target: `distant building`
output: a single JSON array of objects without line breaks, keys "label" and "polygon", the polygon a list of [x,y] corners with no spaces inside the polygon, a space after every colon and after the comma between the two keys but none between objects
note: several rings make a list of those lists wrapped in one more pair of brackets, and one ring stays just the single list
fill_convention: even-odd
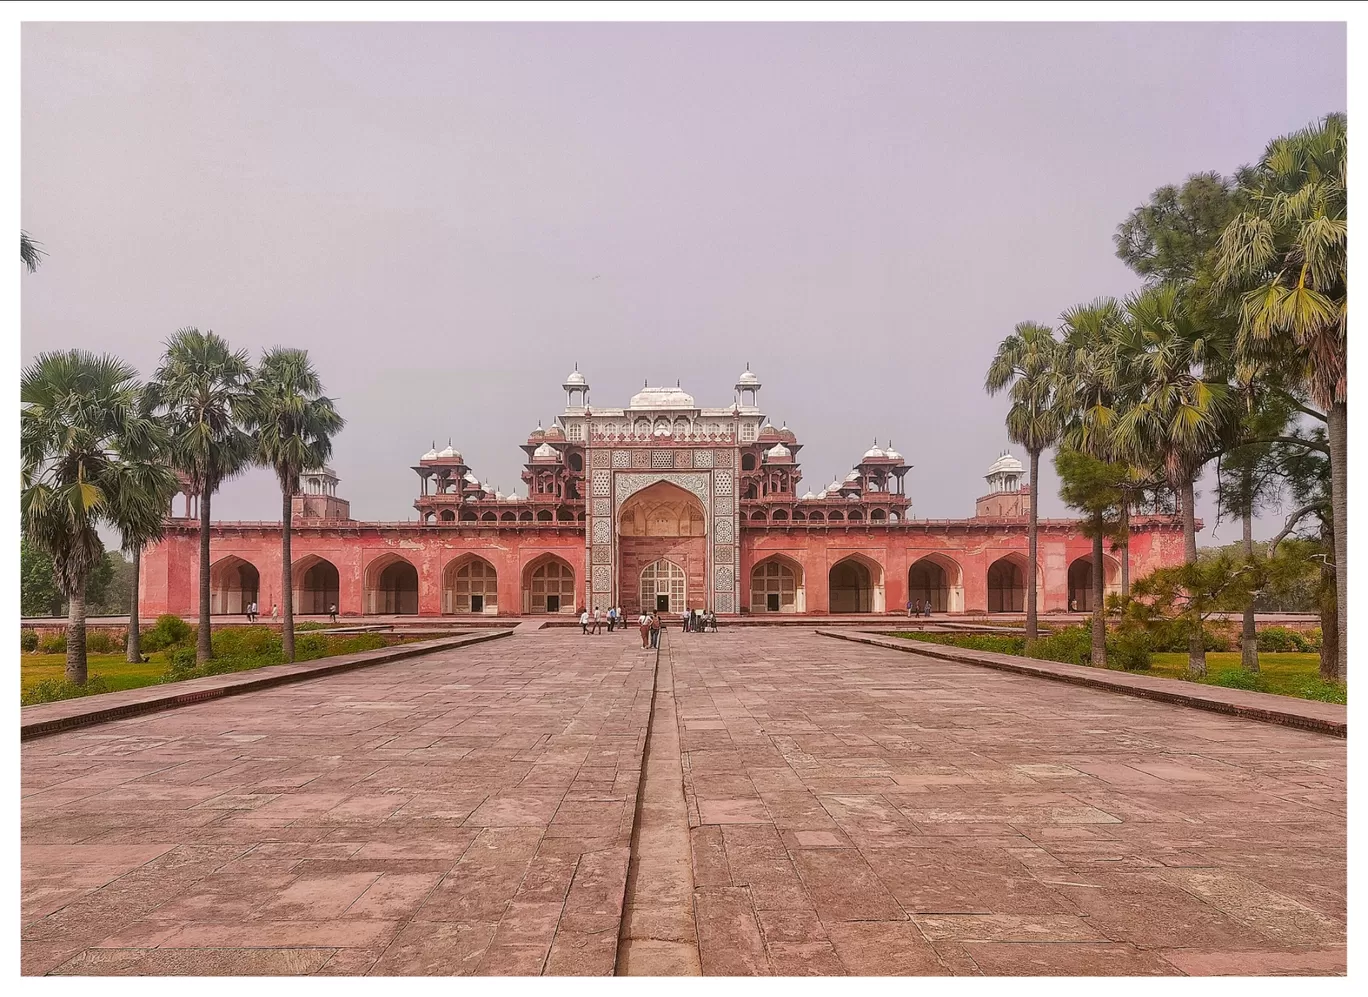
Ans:
[{"label": "distant building", "polygon": [[[761,381],[748,367],[737,380],[732,405],[705,409],[679,387],[643,387],[623,409],[590,407],[588,382],[576,368],[564,381],[567,406],[546,430],[538,426],[523,443],[525,494],[503,494],[480,480],[452,444],[424,453],[412,468],[419,478],[418,522],[354,521],[331,469],[304,475],[292,503],[295,606],[300,615],[323,615],[334,603],[342,615],[402,614],[518,616],[577,612],[584,607],[652,608],[676,614],[691,606],[721,613],[904,613],[907,601],[929,601],[935,613],[1022,612],[1025,598],[1026,522],[1033,494],[1020,462],[1004,452],[985,474],[988,488],[970,520],[913,519],[903,481],[911,467],[894,447],[872,444],[844,477],[801,493],[800,442],[786,425],[776,428],[757,407]],[[216,522],[212,525],[212,612],[235,615],[254,599],[263,608],[280,601],[280,523]],[[140,597],[143,614],[192,613],[197,605],[198,526],[194,496],[186,493],[183,516],[169,518],[166,539],[143,556]],[[1091,545],[1074,519],[1040,521],[1040,611],[1091,609]],[[1181,529],[1172,517],[1132,517],[1131,576],[1182,560]],[[1119,587],[1119,561],[1109,552],[1102,567],[1107,591]]]}]

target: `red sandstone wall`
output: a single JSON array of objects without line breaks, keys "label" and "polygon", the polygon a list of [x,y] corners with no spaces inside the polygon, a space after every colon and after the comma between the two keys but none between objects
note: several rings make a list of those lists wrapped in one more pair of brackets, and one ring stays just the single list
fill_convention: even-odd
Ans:
[{"label": "red sandstone wall", "polygon": [[[295,563],[313,553],[330,561],[338,568],[340,587],[339,611],[346,616],[364,614],[367,574],[397,555],[412,563],[419,574],[419,615],[441,615],[444,572],[450,565],[472,554],[485,558],[497,570],[499,616],[522,614],[524,579],[531,564],[550,553],[565,559],[576,573],[576,609],[586,603],[584,534],[576,529],[527,529],[451,532],[415,526],[407,528],[297,528],[292,538]],[[741,605],[748,606],[752,566],[771,554],[783,553],[802,567],[806,612],[828,612],[828,572],[840,559],[856,554],[881,571],[886,611],[901,612],[907,600],[908,569],[920,558],[935,553],[950,567],[958,566],[965,612],[986,612],[988,567],[1001,556],[1016,555],[1023,565],[1027,546],[1024,525],[966,523],[962,524],[815,530],[742,530]],[[165,541],[144,553],[140,591],[142,611],[148,618],[164,612],[194,615],[198,597],[198,535],[194,527],[173,529]],[[703,607],[705,541],[701,538],[623,538],[619,598],[625,608],[636,609],[639,573],[646,563],[664,557],[674,560],[687,570],[689,602]],[[280,595],[279,532],[270,528],[220,526],[210,538],[214,562],[233,554],[257,567],[260,577],[258,603],[265,614]],[[1040,609],[1046,613],[1067,610],[1069,564],[1091,554],[1091,541],[1067,526],[1046,526],[1040,533]],[[1175,524],[1156,529],[1136,529],[1131,541],[1131,578],[1139,578],[1160,566],[1182,562],[1182,536]],[[1119,562],[1109,554],[1107,573],[1109,591],[1119,584]]]}]

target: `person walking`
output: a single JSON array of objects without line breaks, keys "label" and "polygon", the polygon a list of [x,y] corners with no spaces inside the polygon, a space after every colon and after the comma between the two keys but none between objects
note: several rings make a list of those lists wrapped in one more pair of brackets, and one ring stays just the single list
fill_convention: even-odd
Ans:
[{"label": "person walking", "polygon": [[330,604],[329,611],[330,619],[331,623],[336,624],[337,622],[337,608],[335,603]]},{"label": "person walking", "polygon": [[718,633],[718,625],[716,611],[709,611],[708,618],[712,633]]},{"label": "person walking", "polygon": [[614,630],[615,622],[615,616],[616,612],[615,607],[610,606],[607,612],[607,632],[611,634]]},{"label": "person walking", "polygon": [[643,608],[637,620],[643,649],[649,648],[650,632],[650,618]]},{"label": "person walking", "polygon": [[658,612],[651,615],[649,627],[650,635],[650,647],[658,650],[660,633],[662,628],[662,623]]},{"label": "person walking", "polygon": [[593,625],[592,634],[597,635],[602,632],[603,619],[604,615],[601,607],[596,606],[593,613]]},{"label": "person walking", "polygon": [[906,604],[907,615],[909,618],[913,617],[913,613],[914,605],[913,601],[909,599]]},{"label": "person walking", "polygon": [[271,618],[273,623],[278,622],[279,617],[278,608],[278,604],[273,602],[271,613]]},{"label": "person walking", "polygon": [[588,635],[589,631],[590,616],[587,608],[582,610],[579,621],[581,626],[583,635]]},{"label": "person walking", "polygon": [[924,615],[927,619],[931,617],[932,605],[931,601],[928,597],[924,604]]}]

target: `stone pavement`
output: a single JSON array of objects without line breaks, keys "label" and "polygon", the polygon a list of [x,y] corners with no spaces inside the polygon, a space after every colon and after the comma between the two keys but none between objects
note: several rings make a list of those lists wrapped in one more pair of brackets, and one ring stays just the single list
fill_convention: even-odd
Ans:
[{"label": "stone pavement", "polygon": [[750,628],[703,635],[667,634],[659,668],[634,638],[547,631],[38,739],[23,745],[22,969],[26,973],[309,973],[1100,974],[1343,973],[1345,964],[1346,742],[1329,736],[796,632]]},{"label": "stone pavement", "polygon": [[507,639],[38,739],[22,747],[22,972],[94,974],[301,974],[610,973],[614,970],[635,800],[651,697],[655,655],[641,650],[636,636],[561,636]]}]

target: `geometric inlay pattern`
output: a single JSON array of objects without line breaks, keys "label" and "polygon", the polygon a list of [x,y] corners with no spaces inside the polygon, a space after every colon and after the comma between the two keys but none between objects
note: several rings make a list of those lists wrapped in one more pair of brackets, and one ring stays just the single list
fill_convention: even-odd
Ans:
[{"label": "geometric inlay pattern", "polygon": [[597,519],[593,522],[592,529],[592,539],[594,544],[606,544],[611,542],[611,522],[607,519]]},{"label": "geometric inlay pattern", "polygon": [[693,453],[693,466],[697,468],[704,469],[712,468],[714,464],[714,455],[712,451],[700,450]]},{"label": "geometric inlay pattern", "polygon": [[592,588],[595,593],[605,593],[610,592],[611,570],[609,565],[595,565],[593,568],[592,581]]},{"label": "geometric inlay pattern", "polygon": [[612,467],[617,468],[625,468],[630,467],[631,461],[631,456],[629,451],[621,450],[612,452]]},{"label": "geometric inlay pattern", "polygon": [[592,500],[592,515],[597,518],[611,516],[611,504],[609,499],[605,498],[596,498]]},{"label": "geometric inlay pattern", "polygon": [[[592,496],[609,496],[611,487],[611,472],[604,470],[596,470],[592,472],[591,485]],[[604,456],[608,456],[605,451]]]},{"label": "geometric inlay pattern", "polygon": [[651,466],[655,468],[669,468],[674,466],[674,456],[672,452],[668,451],[654,451],[652,454]]},{"label": "geometric inlay pattern", "polygon": [[[714,533],[714,542],[718,544],[730,544],[734,541],[733,528],[733,520],[729,517],[720,517],[716,519]],[[719,550],[716,556],[719,561],[731,561],[730,551],[724,557]]]},{"label": "geometric inlay pattern", "polygon": [[715,493],[720,496],[730,496],[732,492],[733,481],[732,472],[725,470],[719,470],[714,473]]},{"label": "geometric inlay pattern", "polygon": [[599,468],[604,468],[610,466],[610,453],[605,450],[596,450],[592,452],[592,467]]},{"label": "geometric inlay pattern", "polygon": [[604,543],[602,544],[595,544],[592,548],[592,564],[611,564],[612,556],[612,549],[611,544]]}]

